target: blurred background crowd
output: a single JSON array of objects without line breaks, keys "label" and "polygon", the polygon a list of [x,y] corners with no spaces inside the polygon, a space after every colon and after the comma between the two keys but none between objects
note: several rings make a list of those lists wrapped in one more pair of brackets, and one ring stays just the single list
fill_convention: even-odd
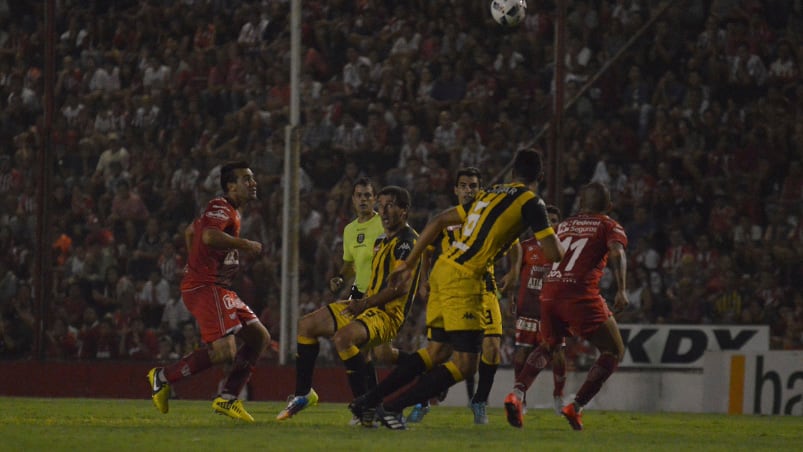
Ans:
[{"label": "blurred background crowd", "polygon": [[[247,159],[259,180],[259,200],[245,207],[241,235],[264,243],[264,254],[247,259],[235,287],[278,339],[284,131],[289,115],[289,1],[188,0],[58,0],[54,140],[50,235],[55,276],[44,325],[44,356],[49,359],[128,359],[171,360],[200,345],[197,329],[180,300],[179,283],[186,256],[182,230],[219,191],[220,163],[233,159]],[[803,349],[803,3],[799,0],[675,0],[640,40],[627,42],[667,2],[652,0],[568,0],[566,78],[568,99],[615,54],[624,53],[568,110],[564,119],[563,182],[559,193],[541,192],[567,215],[575,211],[578,187],[593,180],[608,184],[615,202],[613,215],[626,227],[628,237],[630,308],[618,317],[620,323],[769,324],[773,349]],[[342,228],[352,219],[351,184],[360,175],[408,188],[413,198],[410,222],[419,232],[430,215],[455,203],[451,183],[459,166],[478,166],[490,181],[522,146],[546,147],[541,129],[551,120],[555,2],[530,0],[526,21],[514,30],[503,29],[491,20],[487,0],[304,0],[302,26],[302,160],[300,310],[307,313],[333,300],[326,283],[340,269]],[[0,337],[0,359],[30,359],[37,321],[31,289],[36,223],[36,155],[42,145],[44,1],[0,2]],[[396,342],[405,350],[425,342],[422,300]],[[505,295],[506,331],[503,360],[512,352],[511,300]],[[577,367],[584,361],[583,344],[574,344],[570,356]],[[606,275],[601,286],[608,292],[613,281]],[[275,343],[264,359],[275,359]],[[337,358],[324,347],[323,358]]]}]

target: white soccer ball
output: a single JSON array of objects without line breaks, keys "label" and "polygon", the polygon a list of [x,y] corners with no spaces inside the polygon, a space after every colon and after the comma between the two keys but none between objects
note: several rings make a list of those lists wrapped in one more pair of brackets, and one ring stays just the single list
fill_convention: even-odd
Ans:
[{"label": "white soccer ball", "polygon": [[508,27],[513,27],[519,24],[525,17],[527,5],[525,0],[492,0],[490,6],[491,13],[494,20],[501,25]]}]

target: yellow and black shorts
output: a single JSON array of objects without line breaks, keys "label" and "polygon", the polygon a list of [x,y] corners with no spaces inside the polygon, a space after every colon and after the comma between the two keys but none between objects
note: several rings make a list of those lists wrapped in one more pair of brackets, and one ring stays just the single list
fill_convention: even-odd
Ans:
[{"label": "yellow and black shorts", "polygon": [[381,308],[373,307],[365,310],[355,318],[346,315],[341,312],[348,306],[348,300],[329,303],[328,308],[335,322],[335,332],[353,321],[360,322],[366,329],[368,336],[368,341],[360,347],[369,348],[392,341],[396,336],[404,320],[400,316],[387,312]]}]

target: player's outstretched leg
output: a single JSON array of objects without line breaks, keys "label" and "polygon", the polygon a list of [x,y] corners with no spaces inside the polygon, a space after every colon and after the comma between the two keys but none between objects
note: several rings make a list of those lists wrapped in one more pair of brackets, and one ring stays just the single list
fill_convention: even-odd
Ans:
[{"label": "player's outstretched leg", "polygon": [[216,413],[225,415],[235,419],[239,419],[248,422],[254,422],[254,418],[246,411],[241,401],[237,399],[225,399],[219,396],[213,400],[212,405],[213,408]]},{"label": "player's outstretched leg", "polygon": [[163,369],[159,367],[150,370],[147,375],[147,379],[152,392],[152,401],[156,408],[162,413],[166,413],[170,410],[168,404],[170,392],[170,386],[168,382],[163,379]]},{"label": "player's outstretched leg", "polygon": [[288,419],[307,407],[316,405],[319,399],[317,393],[311,388],[310,391],[305,395],[295,396],[290,399],[286,408],[281,411],[277,416],[277,420],[283,420]]}]

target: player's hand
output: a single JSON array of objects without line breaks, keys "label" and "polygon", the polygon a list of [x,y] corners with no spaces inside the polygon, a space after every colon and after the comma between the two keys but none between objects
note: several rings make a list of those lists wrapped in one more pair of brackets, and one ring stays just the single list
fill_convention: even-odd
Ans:
[{"label": "player's hand", "polygon": [[348,300],[348,306],[341,312],[345,315],[352,318],[356,317],[362,313],[366,309],[367,305],[367,300],[363,298],[364,299],[356,299]]},{"label": "player's hand", "polygon": [[619,290],[616,294],[614,304],[614,313],[619,313],[623,311],[629,304],[627,293],[623,290]]},{"label": "player's hand", "polygon": [[512,270],[505,274],[501,281],[501,285],[499,289],[501,293],[508,293],[512,291],[516,288],[518,280],[518,271]]},{"label": "player's hand", "polygon": [[242,239],[244,240],[244,245],[242,248],[243,251],[249,253],[256,255],[261,253],[262,249],[262,243],[246,239]]},{"label": "player's hand", "polygon": [[339,293],[339,292],[342,288],[344,284],[344,278],[340,276],[336,276],[332,278],[331,278],[329,282],[329,288],[332,293]]}]

